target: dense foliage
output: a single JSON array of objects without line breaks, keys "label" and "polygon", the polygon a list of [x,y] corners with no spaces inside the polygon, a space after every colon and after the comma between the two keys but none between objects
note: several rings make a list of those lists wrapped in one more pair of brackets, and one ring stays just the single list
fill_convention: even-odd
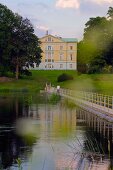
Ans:
[{"label": "dense foliage", "polygon": [[39,65],[39,64],[41,61],[41,53],[40,42],[38,38],[34,33],[34,29],[32,25],[28,19],[27,18],[25,19],[21,16],[17,14],[14,13],[5,6],[1,4],[0,5],[0,74],[4,76],[5,72],[9,71],[13,72],[16,76],[16,80],[17,78],[18,80],[19,74],[25,73],[24,74],[28,73],[28,68],[30,67],[34,67],[34,64]]},{"label": "dense foliage", "polygon": [[107,73],[111,73],[113,70],[113,8],[111,7],[110,7],[107,14],[107,17],[102,17],[90,18],[88,22],[85,25],[84,33],[84,37],[82,41],[78,43],[78,71],[82,72],[83,73],[98,73],[102,72]]}]

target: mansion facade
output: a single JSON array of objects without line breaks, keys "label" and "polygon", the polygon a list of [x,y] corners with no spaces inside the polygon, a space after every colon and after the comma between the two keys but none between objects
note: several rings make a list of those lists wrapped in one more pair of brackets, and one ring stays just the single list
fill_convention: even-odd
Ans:
[{"label": "mansion facade", "polygon": [[45,37],[40,38],[41,44],[41,48],[43,52],[42,55],[42,59],[40,64],[38,68],[38,69],[43,70],[76,70],[77,68],[77,39],[75,38],[63,38],[50,35],[43,36]]}]

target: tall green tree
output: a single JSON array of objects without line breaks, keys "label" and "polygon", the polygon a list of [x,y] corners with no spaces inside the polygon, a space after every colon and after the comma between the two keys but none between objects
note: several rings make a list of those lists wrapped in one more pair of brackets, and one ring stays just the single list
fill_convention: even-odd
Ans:
[{"label": "tall green tree", "polygon": [[109,8],[107,15],[108,24],[108,28],[107,32],[108,30],[108,35],[106,39],[107,42],[108,40],[108,48],[106,48],[104,55],[107,65],[111,65],[113,69],[113,7],[109,7]]},{"label": "tall green tree", "polygon": [[[31,23],[27,18],[25,19],[21,16],[17,14],[15,14],[6,7],[7,6],[1,5],[0,12],[4,17],[3,16],[2,23],[0,20],[0,33],[3,26],[3,30],[5,26],[7,29],[7,34],[6,34],[8,38],[4,38],[5,36],[6,31],[1,34],[1,38],[6,45],[5,46],[0,44],[1,46],[1,50],[3,47],[5,52],[6,50],[7,54],[7,56],[4,52],[4,55],[2,51],[1,56],[4,62],[2,63],[3,67],[7,58],[8,67],[11,71],[15,72],[16,78],[17,80],[18,78],[20,73],[24,70],[30,69],[28,68],[30,67],[34,67],[34,65],[39,65],[41,61],[41,55],[42,51],[40,47],[40,42],[38,38],[34,33],[34,29]],[[6,18],[8,17],[10,22],[6,22],[4,18]],[[9,16],[8,13],[11,13]]]},{"label": "tall green tree", "polygon": [[32,25],[28,19],[24,19],[20,16],[17,14],[15,14],[15,18],[16,22],[15,21],[14,29],[12,35],[12,40],[11,44],[12,48],[10,56],[11,60],[11,66],[14,68],[15,65],[16,76],[16,79],[18,79],[19,72],[30,67],[34,67],[35,63],[38,66],[41,61],[41,51],[42,53],[40,46],[40,42],[36,35],[34,34],[34,30]]},{"label": "tall green tree", "polygon": [[[86,68],[86,72],[93,73],[98,72],[102,72],[104,67],[111,65],[113,65],[113,28],[113,8],[111,7],[110,7],[107,14],[109,16],[107,17],[102,17],[90,18],[88,22],[85,25],[84,33],[84,37],[82,41],[79,44],[78,53],[78,57],[81,63],[81,60],[83,65],[83,63],[87,66]],[[84,57],[84,61],[83,59]]]},{"label": "tall green tree", "polygon": [[3,73],[9,70],[10,61],[9,56],[9,55],[11,51],[9,50],[11,50],[11,46],[10,42],[11,40],[11,36],[14,24],[14,19],[15,17],[12,11],[10,10],[5,6],[1,4],[0,5],[0,73],[3,74],[5,74]]},{"label": "tall green tree", "polygon": [[113,20],[113,7],[109,7],[109,9],[107,13],[108,17],[108,19]]},{"label": "tall green tree", "polygon": [[[79,59],[81,64],[82,63],[82,67],[80,68],[84,68],[83,66],[85,66],[85,70],[86,68],[85,72],[94,72],[95,69],[95,71],[100,72],[101,69],[98,69],[100,63],[100,67],[102,67],[102,63],[101,65],[103,58],[100,56],[102,56],[103,50],[104,49],[106,45],[104,41],[105,40],[101,41],[101,39],[105,39],[106,31],[105,26],[106,28],[106,19],[103,17],[98,17],[94,18],[90,18],[88,22],[85,25],[84,33],[84,37],[82,41],[79,43],[78,48],[78,61]],[[94,65],[97,64],[98,62],[98,67]],[[100,59],[97,60],[98,56]],[[103,64],[105,63],[103,60]],[[96,68],[92,68],[94,67],[95,67]],[[104,32],[103,30],[104,28]],[[79,71],[81,71],[80,69]],[[92,69],[93,71],[91,71]]]}]

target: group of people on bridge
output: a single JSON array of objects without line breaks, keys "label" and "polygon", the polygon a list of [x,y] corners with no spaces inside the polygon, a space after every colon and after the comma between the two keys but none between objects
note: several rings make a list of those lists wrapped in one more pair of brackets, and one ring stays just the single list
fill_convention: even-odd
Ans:
[{"label": "group of people on bridge", "polygon": [[51,87],[51,83],[49,84],[46,83],[45,88],[45,92],[50,92],[51,91],[55,92],[55,88],[56,90],[56,92],[59,93],[60,91],[60,86],[58,84],[56,88],[52,86]]}]

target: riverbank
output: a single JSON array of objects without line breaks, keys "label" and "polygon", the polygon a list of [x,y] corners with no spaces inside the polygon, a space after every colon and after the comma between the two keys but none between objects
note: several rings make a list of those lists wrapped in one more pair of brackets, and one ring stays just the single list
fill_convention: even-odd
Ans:
[{"label": "riverbank", "polygon": [[[100,92],[101,93],[109,94],[113,95],[113,74],[94,74],[90,75],[82,74],[78,74],[74,71],[63,71],[57,70],[50,71],[52,70],[44,71],[41,70],[37,71],[32,71],[32,76],[28,77],[24,77],[21,79],[17,80],[13,79],[10,81],[6,81],[0,82],[0,92],[37,92],[43,89],[44,89],[46,83],[50,83],[54,86],[60,85],[61,87],[66,88],[77,90],[96,91]],[[62,82],[58,83],[57,81],[57,77],[63,73],[66,73],[72,75],[74,79],[72,80]]]},{"label": "riverbank", "polygon": [[48,84],[50,83],[55,86],[57,86],[58,82],[57,84],[57,77],[63,73],[64,73],[64,72],[68,74],[73,75],[74,78],[76,74],[76,72],[74,71],[65,71],[55,70],[51,71],[51,70],[46,71],[41,70],[37,71],[32,71],[32,76],[25,76],[22,78],[18,80],[14,79],[13,78],[10,82],[9,79],[8,77],[8,79],[4,78],[3,77],[3,82],[1,77],[0,86],[0,92],[37,92],[44,89],[47,82]]}]

